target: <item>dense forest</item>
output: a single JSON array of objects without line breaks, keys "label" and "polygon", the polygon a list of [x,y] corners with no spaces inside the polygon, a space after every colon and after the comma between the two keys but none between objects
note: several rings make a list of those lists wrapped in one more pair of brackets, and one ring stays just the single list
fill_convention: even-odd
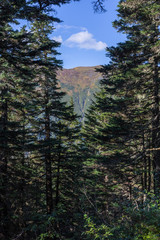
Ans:
[{"label": "dense forest", "polygon": [[[82,122],[75,112],[73,98],[68,102],[64,101],[65,93],[60,89],[57,79],[57,73],[62,67],[62,61],[57,59],[59,43],[49,37],[55,29],[55,23],[60,21],[54,14],[54,7],[71,3],[71,0],[0,0],[0,7],[0,240],[141,240],[160,240],[160,93],[160,0],[120,0],[117,8],[118,18],[113,24],[117,31],[127,34],[126,40],[106,49],[106,54],[110,59],[110,63],[100,67],[96,70],[103,76],[99,87],[85,116],[86,121]],[[104,0],[91,1],[94,12],[104,12]],[[18,24],[23,25],[17,29]]]}]

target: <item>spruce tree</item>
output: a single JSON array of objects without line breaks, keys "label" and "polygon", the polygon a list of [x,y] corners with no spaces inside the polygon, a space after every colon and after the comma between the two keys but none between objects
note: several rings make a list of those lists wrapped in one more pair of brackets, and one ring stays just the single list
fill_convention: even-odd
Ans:
[{"label": "spruce tree", "polygon": [[140,89],[141,95],[145,100],[141,101],[143,110],[148,104],[148,120],[145,128],[150,134],[151,141],[152,143],[151,158],[153,162],[155,186],[155,191],[159,191],[159,151],[159,98],[159,50],[158,52],[159,46],[159,10],[160,6],[158,1],[153,2],[144,0],[137,4],[133,1],[120,2],[119,9],[119,21],[115,21],[115,25],[119,31],[124,31],[127,35],[129,40],[133,42],[138,44],[138,48],[134,49],[132,56],[135,56],[135,60],[134,75],[137,79],[137,83]]},{"label": "spruce tree", "polygon": [[[155,21],[158,16],[159,3],[157,1],[151,4],[151,1],[142,1],[138,4],[135,4],[135,1],[121,1],[119,5],[119,20],[115,21],[114,25],[121,31],[125,32],[128,38],[126,42],[118,44],[118,47],[110,47],[107,54],[111,60],[110,64],[103,67],[100,71],[104,76],[104,80],[101,81],[102,88],[101,92],[97,94],[96,99],[89,111],[87,115],[87,120],[85,126],[85,138],[94,153],[94,159],[98,160],[99,156],[104,159],[103,168],[107,165],[107,160],[110,160],[106,170],[111,169],[109,176],[113,175],[113,179],[118,179],[119,190],[121,188],[121,197],[126,195],[128,200],[133,198],[137,195],[136,188],[142,192],[153,189],[152,172],[152,168],[157,168],[153,165],[159,166],[154,157],[158,154],[158,146],[154,148],[154,141],[157,145],[159,141],[158,134],[158,98],[158,59],[158,50],[159,42],[158,38],[159,32],[158,27],[159,21]],[[158,169],[154,177],[156,189],[158,189]],[[137,196],[139,203],[145,199]],[[151,150],[151,140],[153,148]],[[118,192],[115,188],[114,193]],[[157,153],[151,154],[152,151]],[[151,165],[151,158],[153,161]],[[151,155],[148,155],[149,151]]]},{"label": "spruce tree", "polygon": [[[45,58],[40,56],[44,50],[49,52],[53,46],[57,47],[56,42],[50,41],[40,44],[35,38],[36,32],[28,30],[24,27],[20,30],[15,30],[14,24],[19,24],[19,20],[23,19],[29,22],[35,22],[36,18],[40,25],[47,21],[60,21],[51,16],[51,6],[69,3],[70,1],[15,1],[2,1],[0,4],[0,17],[1,21],[0,28],[0,55],[1,81],[0,90],[1,94],[0,113],[0,129],[1,167],[1,231],[4,238],[10,239],[14,231],[15,237],[26,226],[28,219],[24,221],[23,211],[30,212],[35,207],[28,208],[29,203],[35,198],[30,195],[34,188],[35,182],[31,180],[35,178],[35,164],[32,157],[35,156],[35,148],[37,148],[35,139],[36,135],[35,131],[33,127],[36,117],[34,104],[37,103],[37,89],[39,86],[35,80],[37,75],[38,79],[37,69],[43,68],[43,77],[45,74],[45,66],[48,73],[47,66],[51,65],[49,76],[51,75],[51,67],[53,71],[53,78],[55,78],[55,72],[57,68],[58,62],[55,57],[49,61]],[[48,106],[46,106],[46,131],[48,131],[47,126],[47,110]],[[57,93],[59,99],[64,94]],[[54,81],[53,93],[56,85]],[[54,103],[59,104],[58,99],[57,102],[53,100]],[[53,67],[53,60],[56,65]],[[20,198],[17,197],[20,192]],[[14,213],[16,209],[17,214]]]}]

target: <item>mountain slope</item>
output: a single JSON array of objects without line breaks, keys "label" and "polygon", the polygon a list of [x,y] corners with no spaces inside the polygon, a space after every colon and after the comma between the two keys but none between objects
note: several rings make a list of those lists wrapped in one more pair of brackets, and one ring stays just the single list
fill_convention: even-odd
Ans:
[{"label": "mountain slope", "polygon": [[73,99],[75,106],[75,110],[80,116],[84,117],[84,114],[90,104],[94,94],[98,87],[98,85],[99,81],[102,77],[100,73],[96,72],[96,68],[99,68],[99,66],[95,67],[79,67],[71,69],[65,69],[58,71],[57,78],[59,81],[63,92],[64,90],[67,94],[65,98],[65,101],[70,101],[70,98],[73,97]]}]

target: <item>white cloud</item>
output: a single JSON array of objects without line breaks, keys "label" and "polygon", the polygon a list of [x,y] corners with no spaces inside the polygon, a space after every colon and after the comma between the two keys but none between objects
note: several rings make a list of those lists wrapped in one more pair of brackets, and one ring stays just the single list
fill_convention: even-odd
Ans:
[{"label": "white cloud", "polygon": [[75,34],[72,34],[64,43],[66,46],[71,47],[76,47],[86,49],[93,49],[99,51],[103,50],[107,47],[106,43],[105,43],[101,41],[97,41],[93,36],[93,35],[86,30]]},{"label": "white cloud", "polygon": [[81,27],[79,28],[83,31],[87,31],[87,28],[83,27]]},{"label": "white cloud", "polygon": [[60,36],[54,36],[53,39],[54,40],[61,43],[63,42],[62,36],[58,35]]},{"label": "white cloud", "polygon": [[73,26],[61,24],[55,24],[55,28],[56,30],[63,29],[68,29],[73,28]]},{"label": "white cloud", "polygon": [[75,29],[79,29],[83,31],[88,30],[84,27],[82,27],[71,25],[59,24],[55,24],[55,31],[59,30],[60,29],[64,30],[67,31],[65,30]]}]

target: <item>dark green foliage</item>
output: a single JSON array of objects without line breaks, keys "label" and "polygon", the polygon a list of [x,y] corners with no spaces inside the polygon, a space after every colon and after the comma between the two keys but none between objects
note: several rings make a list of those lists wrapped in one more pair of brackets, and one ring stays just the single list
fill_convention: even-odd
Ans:
[{"label": "dark green foliage", "polygon": [[135,204],[127,206],[123,206],[123,214],[114,224],[112,223],[108,225],[106,224],[97,225],[91,218],[85,215],[85,221],[86,219],[85,228],[85,233],[86,239],[102,239],[115,240],[119,239],[128,240],[138,240],[142,239],[147,240],[147,239],[152,240],[160,240],[159,215],[159,200],[152,194],[150,193],[146,195],[146,200],[144,205],[139,204]]},{"label": "dark green foliage", "polygon": [[[12,1],[3,1],[0,5],[1,17],[2,19],[0,29],[1,38],[0,57],[1,78],[0,87],[1,98],[0,101],[0,143],[1,157],[0,161],[1,165],[1,229],[1,238],[8,239],[16,238],[21,236],[25,239],[33,239],[44,230],[38,227],[41,223],[50,217],[45,214],[52,214],[55,209],[58,202],[54,204],[56,197],[52,192],[57,190],[52,184],[57,184],[57,159],[62,150],[58,147],[65,144],[63,142],[59,143],[59,138],[61,134],[59,131],[59,122],[70,116],[66,107],[62,100],[63,94],[57,86],[56,72],[61,66],[61,61],[56,59],[58,43],[53,40],[50,40],[48,36],[53,30],[52,21],[60,21],[48,15],[49,5],[61,5],[70,1],[36,1],[32,2]],[[26,31],[25,26],[20,30],[13,30],[11,23],[18,23],[18,19],[32,20],[31,28]],[[69,131],[69,122],[65,127],[65,131]],[[67,151],[70,146],[68,145],[62,147]],[[70,132],[70,139],[73,133]],[[64,156],[67,162],[67,155]],[[76,119],[75,114],[73,119]]]},{"label": "dark green foliage", "polygon": [[[86,210],[92,218],[96,225],[94,239],[99,237],[97,230],[102,224],[104,219],[109,224],[104,226],[109,226],[116,222],[123,216],[124,212],[122,205],[126,206],[136,201],[138,206],[146,204],[145,191],[154,191],[157,198],[159,195],[159,111],[159,54],[158,48],[159,44],[159,26],[158,13],[159,5],[159,1],[152,2],[143,0],[139,3],[133,0],[120,1],[118,12],[120,18],[113,23],[119,30],[127,33],[127,41],[123,43],[119,43],[116,47],[111,47],[107,49],[107,55],[112,61],[107,65],[102,67],[99,71],[103,74],[104,78],[101,82],[101,88],[100,92],[96,94],[95,100],[86,115],[86,120],[84,126],[84,139],[87,145],[90,150],[90,154],[85,161],[85,166],[87,174],[86,178],[90,179],[86,188],[86,196],[90,203],[86,208]],[[125,229],[122,235],[115,233],[115,236],[107,239],[139,239],[143,237],[147,239],[151,233],[147,232],[146,228],[139,230],[141,223],[137,228]],[[158,238],[158,226],[153,231],[153,237]],[[134,224],[134,220],[130,214],[131,219],[130,224]],[[117,227],[123,227],[121,222]],[[135,191],[139,192],[138,196]],[[141,215],[141,211],[137,213]]]}]

